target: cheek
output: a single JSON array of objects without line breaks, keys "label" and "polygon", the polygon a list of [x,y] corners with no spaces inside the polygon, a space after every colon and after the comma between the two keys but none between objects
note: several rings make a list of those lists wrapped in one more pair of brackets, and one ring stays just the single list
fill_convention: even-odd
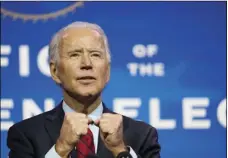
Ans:
[{"label": "cheek", "polygon": [[62,64],[59,68],[59,75],[62,79],[67,80],[73,79],[72,78],[75,74],[75,66],[73,64],[69,63],[67,64]]},{"label": "cheek", "polygon": [[99,73],[100,73],[101,80],[102,82],[106,82],[108,78],[109,74],[107,68],[102,68]]}]

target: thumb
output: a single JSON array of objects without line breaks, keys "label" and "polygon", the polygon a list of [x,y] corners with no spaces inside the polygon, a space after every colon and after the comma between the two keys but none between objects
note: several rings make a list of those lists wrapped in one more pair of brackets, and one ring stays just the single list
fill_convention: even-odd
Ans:
[{"label": "thumb", "polygon": [[100,133],[102,140],[105,140],[107,138],[108,134],[109,133],[105,132],[100,128]]},{"label": "thumb", "polygon": [[94,121],[90,118],[88,116],[88,124],[94,124]]},{"label": "thumb", "polygon": [[93,122],[95,123],[94,124],[98,127],[99,127],[100,121],[101,120],[97,120]]},{"label": "thumb", "polygon": [[96,120],[95,122],[94,120],[94,124],[98,127],[99,127],[99,131],[101,139],[104,141],[108,135],[108,134],[109,133],[105,132],[104,131],[100,126],[100,120]]}]

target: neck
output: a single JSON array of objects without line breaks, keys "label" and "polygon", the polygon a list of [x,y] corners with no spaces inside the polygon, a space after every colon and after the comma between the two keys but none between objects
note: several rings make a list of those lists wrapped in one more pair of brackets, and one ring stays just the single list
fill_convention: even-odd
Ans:
[{"label": "neck", "polygon": [[86,97],[78,96],[72,96],[67,93],[68,92],[63,92],[63,96],[64,100],[68,106],[69,106],[75,111],[81,113],[90,114],[92,112],[100,105],[101,101],[101,96],[100,94],[95,96],[84,96]]}]

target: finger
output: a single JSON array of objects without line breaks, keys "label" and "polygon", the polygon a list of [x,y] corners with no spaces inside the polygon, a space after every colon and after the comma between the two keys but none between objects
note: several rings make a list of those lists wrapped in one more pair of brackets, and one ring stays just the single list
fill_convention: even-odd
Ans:
[{"label": "finger", "polygon": [[106,118],[101,118],[99,121],[100,124],[109,124],[110,123],[110,119]]},{"label": "finger", "polygon": [[88,118],[88,124],[94,124],[94,121],[90,118]]},{"label": "finger", "polygon": [[85,118],[84,119],[80,119],[80,122],[83,124],[88,124],[89,120]]},{"label": "finger", "polygon": [[107,132],[104,132],[100,130],[100,134],[101,138],[103,141],[107,138],[108,134]]},{"label": "finger", "polygon": [[95,124],[98,128],[99,127],[100,121],[99,119],[94,121],[94,126]]},{"label": "finger", "polygon": [[109,131],[109,125],[105,123],[100,123],[99,126],[101,131],[104,133],[106,132],[107,134]]},{"label": "finger", "polygon": [[82,135],[86,135],[88,131],[88,127],[89,128],[87,124],[83,125],[79,128],[81,129],[78,129],[77,133],[79,133],[77,134],[81,136]]},{"label": "finger", "polygon": [[86,118],[87,117],[86,114],[82,113],[76,113],[77,116],[81,118]]},{"label": "finger", "polygon": [[87,117],[85,118],[81,118],[80,121],[81,123],[86,124],[93,124],[93,120],[91,118]]},{"label": "finger", "polygon": [[99,128],[103,131],[106,130],[106,129],[109,124],[109,120],[104,118],[101,118],[98,122],[97,120],[98,123],[97,124]]},{"label": "finger", "polygon": [[113,115],[109,113],[103,113],[101,117],[102,118],[108,118]]},{"label": "finger", "polygon": [[88,131],[88,127],[83,127],[85,128],[82,128],[81,134],[84,135],[86,135]]}]

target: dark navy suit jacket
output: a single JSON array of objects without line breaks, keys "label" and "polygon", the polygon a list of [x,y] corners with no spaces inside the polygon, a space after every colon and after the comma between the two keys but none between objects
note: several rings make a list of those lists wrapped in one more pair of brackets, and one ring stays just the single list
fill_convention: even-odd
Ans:
[{"label": "dark navy suit jacket", "polygon": [[[7,144],[10,150],[9,154],[9,158],[44,158],[45,154],[49,151],[56,142],[59,136],[64,117],[64,112],[62,108],[62,102],[59,105],[50,111],[43,113],[15,124],[8,130]],[[143,122],[134,120],[130,118],[123,116],[123,128],[124,140],[126,144],[130,146],[135,151],[139,158],[160,158],[160,146],[158,142],[158,137],[157,130],[153,127]],[[113,154],[106,148],[99,136],[98,145],[97,156],[100,158],[114,158]],[[104,104],[104,113],[113,113]]]}]

